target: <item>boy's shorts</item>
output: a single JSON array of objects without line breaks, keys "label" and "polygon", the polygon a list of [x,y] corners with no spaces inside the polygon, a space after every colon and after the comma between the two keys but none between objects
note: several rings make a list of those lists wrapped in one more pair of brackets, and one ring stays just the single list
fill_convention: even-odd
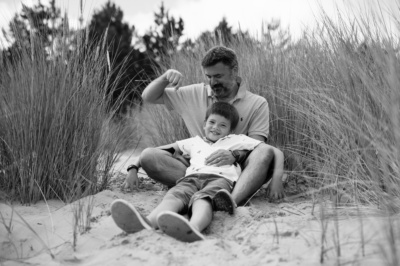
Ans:
[{"label": "boy's shorts", "polygon": [[207,199],[211,200],[220,189],[225,189],[230,192],[231,192],[233,185],[232,181],[220,176],[211,174],[193,174],[182,178],[177,181],[175,186],[170,189],[167,193],[164,198],[167,198],[172,196],[181,200],[184,205],[183,213],[188,212],[191,217],[191,207],[194,201],[198,199]]}]

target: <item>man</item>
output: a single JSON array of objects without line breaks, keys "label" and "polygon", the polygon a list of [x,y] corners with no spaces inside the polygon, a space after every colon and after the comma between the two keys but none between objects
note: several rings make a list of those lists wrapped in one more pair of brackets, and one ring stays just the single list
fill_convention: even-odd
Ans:
[{"label": "man", "polygon": [[[236,107],[240,115],[240,119],[235,133],[247,135],[252,138],[265,142],[269,132],[269,110],[267,101],[262,97],[249,92],[238,75],[238,62],[235,52],[231,49],[221,46],[217,46],[208,51],[202,61],[202,67],[210,85],[196,84],[181,87],[183,77],[181,73],[174,69],[170,69],[149,84],[143,92],[142,97],[145,102],[156,104],[164,104],[169,110],[174,110],[180,114],[192,136],[203,136],[204,115],[211,104],[218,101],[230,103]],[[237,205],[244,203],[245,199],[251,196],[268,180],[272,179],[267,191],[269,196],[274,199],[278,199],[284,197],[282,184],[283,166],[283,152],[266,144],[261,144],[250,153],[246,151],[237,151],[219,150],[209,156],[205,162],[209,165],[223,166],[241,162],[244,169],[232,192],[231,196]],[[169,186],[174,186],[177,180],[184,176],[188,164],[184,159],[169,151],[152,148],[147,148],[142,153],[140,159],[142,167],[151,178]],[[270,168],[274,169],[272,176],[267,176]]]}]

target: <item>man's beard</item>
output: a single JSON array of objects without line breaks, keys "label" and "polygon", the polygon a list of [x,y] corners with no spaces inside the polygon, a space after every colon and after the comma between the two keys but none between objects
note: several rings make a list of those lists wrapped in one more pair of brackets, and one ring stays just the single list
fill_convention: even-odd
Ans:
[{"label": "man's beard", "polygon": [[212,90],[213,90],[215,95],[218,96],[222,96],[220,95],[227,94],[225,93],[229,90],[221,84],[217,84],[213,86],[212,85]]}]

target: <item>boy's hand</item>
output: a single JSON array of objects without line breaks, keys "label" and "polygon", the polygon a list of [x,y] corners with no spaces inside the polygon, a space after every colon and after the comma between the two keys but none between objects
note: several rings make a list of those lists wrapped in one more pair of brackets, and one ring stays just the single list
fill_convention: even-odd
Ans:
[{"label": "boy's hand", "polygon": [[220,166],[227,165],[232,165],[235,161],[235,159],[232,154],[229,150],[225,150],[221,149],[214,152],[209,156],[206,158],[205,163],[206,165],[210,165],[218,167]]},{"label": "boy's hand", "polygon": [[183,79],[183,75],[178,71],[173,69],[168,69],[164,74],[164,76],[167,82],[173,86],[175,86],[175,89],[179,89],[179,88],[181,85]]},{"label": "boy's hand", "polygon": [[128,190],[126,189],[131,190],[135,188],[135,187],[138,188],[139,183],[139,179],[137,174],[137,170],[135,169],[131,169],[128,173],[126,178],[123,184],[123,189]]},{"label": "boy's hand", "polygon": [[270,185],[267,188],[267,196],[272,199],[276,200],[284,198],[285,195],[284,192],[282,180],[281,178],[273,178],[271,181]]}]

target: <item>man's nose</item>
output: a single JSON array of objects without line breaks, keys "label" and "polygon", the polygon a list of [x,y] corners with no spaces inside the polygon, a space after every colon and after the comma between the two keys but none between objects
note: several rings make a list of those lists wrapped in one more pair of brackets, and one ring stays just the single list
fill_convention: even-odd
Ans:
[{"label": "man's nose", "polygon": [[216,78],[212,77],[210,79],[210,85],[212,86],[218,83],[218,80]]}]

